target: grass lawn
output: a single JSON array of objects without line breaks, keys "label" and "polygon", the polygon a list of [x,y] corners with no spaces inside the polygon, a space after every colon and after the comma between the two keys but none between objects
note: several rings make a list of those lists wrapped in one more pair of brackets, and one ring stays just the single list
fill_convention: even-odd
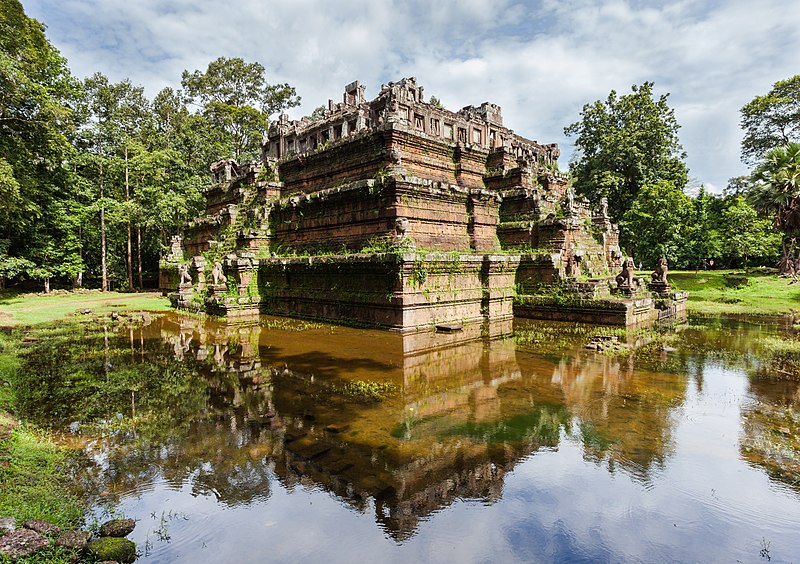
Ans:
[{"label": "grass lawn", "polygon": [[80,310],[91,309],[94,314],[107,313],[114,310],[118,311],[131,310],[166,311],[170,309],[169,300],[156,292],[142,293],[101,292],[96,290],[72,291],[55,291],[49,294],[37,293],[22,294],[9,291],[0,292],[0,325],[10,326],[21,325],[32,325],[59,320]]},{"label": "grass lawn", "polygon": [[669,279],[675,289],[689,291],[688,313],[706,316],[735,315],[781,315],[800,311],[800,283],[790,285],[791,279],[778,277],[777,275],[756,271],[745,273],[741,271],[716,270],[712,271],[674,271],[669,273]]}]

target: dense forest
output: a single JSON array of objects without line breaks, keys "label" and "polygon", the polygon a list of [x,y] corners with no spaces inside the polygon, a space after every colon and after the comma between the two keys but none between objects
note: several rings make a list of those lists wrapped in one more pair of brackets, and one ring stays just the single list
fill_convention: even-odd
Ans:
[{"label": "dense forest", "polygon": [[142,288],[154,279],[160,257],[171,235],[178,232],[184,222],[200,213],[203,187],[210,182],[209,165],[223,158],[248,159],[258,157],[261,138],[271,114],[300,102],[293,88],[285,84],[271,85],[266,82],[262,65],[222,57],[210,63],[206,71],[183,72],[180,91],[167,87],[148,100],[143,89],[127,79],[115,84],[100,72],[79,81],[71,74],[66,61],[47,40],[43,24],[26,16],[18,0],[0,0],[0,287],[8,281],[40,280],[47,290],[51,280],[67,285],[122,289]]},{"label": "dense forest", "polygon": [[[149,100],[143,88],[126,79],[116,84],[99,72],[82,80],[73,76],[66,61],[46,37],[44,24],[26,16],[19,0],[0,0],[0,287],[34,281],[48,290],[52,284],[133,290],[153,285],[159,262],[171,235],[179,232],[184,222],[201,213],[203,188],[210,183],[209,164],[224,158],[255,159],[270,116],[300,103],[295,90],[287,84],[268,84],[264,67],[238,58],[216,58],[205,70],[183,71],[180,91],[166,87]],[[794,241],[800,218],[800,75],[777,83],[770,92],[742,107],[743,159],[755,167],[751,176],[731,179],[723,194],[713,194],[701,186],[691,186],[678,135],[679,126],[665,96],[654,100],[652,83],[635,86],[629,95],[610,94],[607,100],[585,105],[578,121],[564,130],[575,139],[576,153],[568,170],[577,191],[594,201],[607,196],[613,219],[620,223],[625,250],[650,266],[662,255],[675,267],[777,265],[791,273],[798,253]]]}]

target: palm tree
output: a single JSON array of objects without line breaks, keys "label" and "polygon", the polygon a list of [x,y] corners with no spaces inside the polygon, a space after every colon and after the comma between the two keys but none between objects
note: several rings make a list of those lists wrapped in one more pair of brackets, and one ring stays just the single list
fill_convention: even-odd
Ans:
[{"label": "palm tree", "polygon": [[[779,267],[782,274],[796,274],[794,257],[795,235],[800,229],[800,143],[792,143],[773,149],[766,154],[763,161],[757,166],[752,175],[755,185],[751,195],[754,205],[762,211],[773,216],[774,227],[784,233],[783,254]],[[791,241],[788,249],[786,244],[787,239]]]}]

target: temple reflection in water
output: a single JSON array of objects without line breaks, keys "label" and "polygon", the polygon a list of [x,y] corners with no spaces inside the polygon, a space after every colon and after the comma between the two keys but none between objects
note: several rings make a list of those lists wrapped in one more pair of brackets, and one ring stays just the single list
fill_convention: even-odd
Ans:
[{"label": "temple reflection in water", "polygon": [[[579,349],[551,358],[527,351],[513,340],[511,323],[473,328],[461,332],[404,335],[266,318],[250,323],[222,324],[196,318],[165,316],[144,327],[130,329],[130,361],[187,367],[197,376],[178,401],[188,403],[156,430],[108,435],[88,450],[106,453],[85,474],[93,488],[113,496],[142,488],[142,482],[162,477],[177,489],[189,484],[196,495],[213,494],[223,505],[234,506],[269,499],[271,476],[285,488],[308,487],[325,489],[358,511],[374,511],[376,521],[398,542],[411,536],[426,516],[462,498],[492,503],[503,495],[504,478],[520,461],[540,451],[557,449],[566,435],[582,443],[585,458],[646,482],[652,468],[662,465],[672,452],[670,413],[684,400],[687,376],[635,371],[630,356],[608,356]],[[131,410],[146,408],[148,391],[140,391]]]}]

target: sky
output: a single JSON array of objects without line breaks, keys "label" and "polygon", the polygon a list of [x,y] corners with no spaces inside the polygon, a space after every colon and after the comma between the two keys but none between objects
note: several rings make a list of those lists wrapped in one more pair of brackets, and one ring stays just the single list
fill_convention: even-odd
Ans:
[{"label": "sky", "polygon": [[268,83],[290,83],[302,98],[302,105],[287,112],[295,119],[332,99],[340,102],[344,86],[357,79],[366,86],[367,99],[375,98],[382,84],[414,75],[427,96],[436,96],[451,110],[488,101],[501,105],[505,125],[526,138],[561,145],[560,168],[566,170],[574,149],[564,133],[564,127],[579,120],[583,105],[606,98],[612,89],[621,94],[646,81],[655,82],[655,95],[666,94],[680,126],[679,136],[687,156],[692,188],[701,184],[718,193],[725,188],[728,178],[749,173],[740,159],[740,108],[758,95],[766,94],[775,82],[800,74],[800,2],[796,0],[697,0],[666,2],[643,0],[239,0],[232,2],[209,0],[21,0],[28,15],[46,24],[48,38],[65,56],[74,75],[81,78],[100,71],[115,82],[128,78],[152,97],[165,86],[179,88],[182,70],[205,70],[209,62],[221,56],[238,57],[264,65]]}]

